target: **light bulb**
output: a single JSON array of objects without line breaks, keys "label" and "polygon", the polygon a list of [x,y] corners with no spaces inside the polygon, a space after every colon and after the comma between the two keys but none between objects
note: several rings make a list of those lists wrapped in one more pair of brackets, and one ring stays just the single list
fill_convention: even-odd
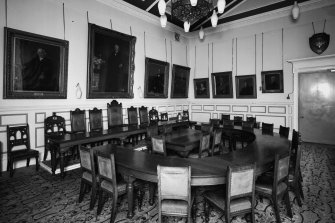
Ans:
[{"label": "light bulb", "polygon": [[166,27],[167,22],[167,18],[165,14],[161,16],[160,19],[161,27],[164,27],[162,28]]},{"label": "light bulb", "polygon": [[213,10],[213,13],[211,17],[211,21],[212,27],[216,27],[217,26],[218,18],[218,17],[215,10]]},{"label": "light bulb", "polygon": [[185,32],[189,32],[190,26],[190,22],[186,21],[184,23],[184,30]]},{"label": "light bulb", "polygon": [[218,12],[218,13],[222,14],[220,13],[223,13],[225,8],[226,2],[225,0],[218,0],[217,4]]},{"label": "light bulb", "polygon": [[190,2],[192,6],[196,6],[197,4],[197,0],[190,0]]},{"label": "light bulb", "polygon": [[202,26],[199,32],[199,36],[200,40],[203,40],[205,32],[204,34],[204,31]]},{"label": "light bulb", "polygon": [[160,0],[158,4],[158,7],[160,15],[164,15],[165,14],[166,6],[165,0]]},{"label": "light bulb", "polygon": [[292,8],[292,16],[294,20],[298,19],[300,12],[300,8],[296,0],[294,3],[294,6]]}]

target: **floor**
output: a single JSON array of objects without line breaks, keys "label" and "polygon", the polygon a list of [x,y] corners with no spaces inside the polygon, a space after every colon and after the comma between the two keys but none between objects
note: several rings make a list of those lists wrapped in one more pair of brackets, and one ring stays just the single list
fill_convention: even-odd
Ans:
[{"label": "floor", "polygon": [[[78,198],[80,183],[80,172],[78,169],[67,172],[65,180],[61,181],[58,176],[52,176],[47,171],[41,170],[37,173],[34,166],[27,168],[21,168],[16,170],[13,178],[9,178],[7,171],[0,178],[0,222],[51,222],[109,222],[110,212],[110,199],[104,206],[103,212],[98,216],[96,216],[96,207],[91,211],[88,209],[90,196],[86,195],[82,203],[78,204]],[[328,223],[335,222],[335,146],[331,146],[305,143],[301,146],[303,152],[302,157],[301,168],[303,172],[303,188],[305,196],[302,207],[298,207],[294,194],[290,192],[290,198],[294,215],[292,219],[287,217],[285,207],[283,203],[280,204],[282,222],[321,222]],[[126,197],[119,198],[118,213],[115,222],[157,222],[157,209],[156,205],[150,206],[148,203],[148,193],[146,189],[142,210],[143,211],[135,210],[135,216],[131,219],[127,219],[127,204]],[[256,210],[256,222],[275,222],[274,212],[269,200],[265,199],[261,200],[257,199]],[[196,201],[197,207],[196,218],[196,222],[204,222],[204,204],[201,192],[205,188],[199,188],[197,191]],[[210,215],[210,222],[225,222],[223,213],[213,208]],[[244,216],[233,218],[233,223],[246,222]],[[184,222],[184,219],[174,218],[169,218],[164,222]]]}]

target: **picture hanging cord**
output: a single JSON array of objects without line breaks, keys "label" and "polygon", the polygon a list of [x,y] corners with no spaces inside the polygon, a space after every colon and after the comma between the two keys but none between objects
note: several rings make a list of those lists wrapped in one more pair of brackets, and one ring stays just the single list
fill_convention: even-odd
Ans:
[{"label": "picture hanging cord", "polygon": [[282,70],[284,70],[284,57],[283,52],[284,54],[284,48],[283,43],[284,45],[284,39],[283,41],[284,37],[284,30],[282,27]]},{"label": "picture hanging cord", "polygon": [[[172,40],[170,40],[170,53],[171,51],[170,62],[172,68],[173,62],[173,55],[172,51],[173,49]],[[171,68],[171,70],[172,70],[172,69]]]},{"label": "picture hanging cord", "polygon": [[132,27],[130,25],[130,34],[132,37]]},{"label": "picture hanging cord", "polygon": [[234,49],[233,51],[234,47],[234,38],[232,38],[232,72],[233,74],[233,69],[234,55]]},{"label": "picture hanging cord", "polygon": [[213,58],[214,50],[213,45],[213,41],[212,43],[212,74],[213,72],[214,62]]},{"label": "picture hanging cord", "polygon": [[5,0],[5,22],[6,28],[8,24],[7,23],[7,9],[8,5],[7,4],[7,0]]},{"label": "picture hanging cord", "polygon": [[167,61],[167,48],[166,37],[165,40],[165,49],[166,59],[166,63]]},{"label": "picture hanging cord", "polygon": [[264,50],[263,48],[264,42],[264,34],[262,31],[262,72],[263,70],[264,57],[263,59]]},{"label": "picture hanging cord", "polygon": [[196,76],[196,54],[197,56],[196,51],[196,45],[195,48],[195,61],[194,68],[195,66],[194,71],[194,79]]},{"label": "picture hanging cord", "polygon": [[89,14],[87,10],[87,23],[89,23]]},{"label": "picture hanging cord", "polygon": [[[326,21],[326,18],[324,22],[323,33],[324,33]],[[312,25],[314,33],[315,34],[314,22],[312,22]]]},{"label": "picture hanging cord", "polygon": [[111,30],[113,30],[113,28],[112,19],[110,19]]},{"label": "picture hanging cord", "polygon": [[208,45],[208,79],[209,77],[209,61],[210,57],[209,48],[209,42]]},{"label": "picture hanging cord", "polygon": [[66,26],[65,21],[65,6],[63,2],[63,27],[64,39],[65,41],[65,33],[66,27],[65,24]]},{"label": "picture hanging cord", "polygon": [[186,53],[185,51],[186,55],[186,64],[188,68],[188,52],[187,54],[188,50],[188,46],[186,44]]},{"label": "picture hanging cord", "polygon": [[256,33],[255,35],[255,75],[256,73],[256,69],[257,55],[257,50],[256,52],[257,48],[256,45],[257,47],[256,43],[257,45],[256,40]]},{"label": "picture hanging cord", "polygon": [[146,34],[144,30],[144,55],[146,58]]},{"label": "picture hanging cord", "polygon": [[235,65],[236,67],[236,71],[235,76],[237,76],[237,64],[238,60],[237,55],[237,36],[236,38],[236,42],[235,40],[236,48],[236,55],[235,53],[236,57],[236,61]]}]

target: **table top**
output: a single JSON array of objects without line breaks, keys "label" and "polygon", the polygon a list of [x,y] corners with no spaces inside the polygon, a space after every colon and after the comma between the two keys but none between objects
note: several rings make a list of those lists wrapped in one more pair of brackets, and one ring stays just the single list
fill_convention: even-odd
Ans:
[{"label": "table top", "polygon": [[117,167],[117,171],[124,175],[152,182],[157,182],[157,165],[168,166],[191,166],[191,186],[210,185],[225,184],[226,170],[228,165],[238,165],[252,163],[256,163],[256,176],[270,169],[276,153],[288,153],[289,149],[289,143],[288,139],[279,136],[279,134],[269,135],[262,135],[259,130],[255,131],[256,139],[253,143],[249,144],[246,148],[218,156],[201,158],[189,158],[167,157],[147,153],[119,147],[114,145],[105,145],[93,148],[95,150],[107,154],[114,153]]}]

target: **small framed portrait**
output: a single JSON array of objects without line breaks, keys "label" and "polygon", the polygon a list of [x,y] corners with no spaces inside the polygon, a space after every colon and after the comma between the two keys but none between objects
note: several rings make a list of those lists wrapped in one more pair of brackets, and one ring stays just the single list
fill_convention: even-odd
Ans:
[{"label": "small framed portrait", "polygon": [[180,66],[180,65],[173,64],[172,72],[171,93],[171,98],[188,98],[189,83],[190,69],[189,67]]},{"label": "small framed portrait", "polygon": [[283,70],[275,70],[273,71],[265,71],[261,72],[262,82],[262,93],[283,93]]},{"label": "small framed portrait", "polygon": [[199,79],[194,79],[194,92],[195,98],[209,98],[209,78],[197,78]]},{"label": "small framed portrait", "polygon": [[213,73],[211,74],[212,80],[212,86],[213,98],[233,98],[232,76],[232,72],[230,71],[228,72],[223,72]]},{"label": "small framed portrait", "polygon": [[169,69],[169,63],[167,62],[157,60],[150,58],[146,58],[145,61],[145,72],[144,97],[147,98],[167,98],[168,96],[168,91]]},{"label": "small framed portrait", "polygon": [[87,90],[87,98],[133,98],[133,78],[135,66],[134,65],[135,49],[136,37],[125,34],[92,24],[88,24],[88,67]]},{"label": "small framed portrait", "polygon": [[237,76],[235,77],[236,87],[236,98],[257,98],[256,85],[256,75],[246,75],[242,76]]},{"label": "small framed portrait", "polygon": [[67,83],[68,61],[68,41],[40,35],[26,32],[5,27],[4,30],[5,35],[4,78],[4,99],[63,99],[67,98]]}]

